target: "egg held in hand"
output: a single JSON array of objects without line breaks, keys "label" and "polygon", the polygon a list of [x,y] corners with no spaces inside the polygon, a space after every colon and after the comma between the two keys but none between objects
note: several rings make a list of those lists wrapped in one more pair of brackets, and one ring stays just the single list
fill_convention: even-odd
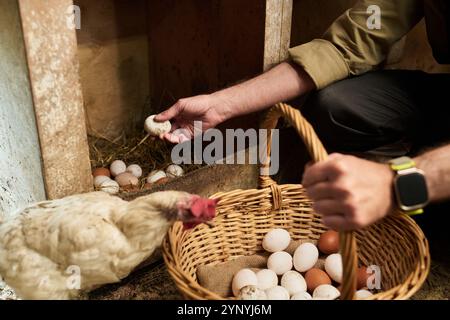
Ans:
[{"label": "egg held in hand", "polygon": [[156,115],[152,115],[145,120],[144,128],[146,132],[152,136],[158,137],[163,134],[170,132],[172,127],[170,121],[158,122],[157,122],[153,119],[157,116]]}]

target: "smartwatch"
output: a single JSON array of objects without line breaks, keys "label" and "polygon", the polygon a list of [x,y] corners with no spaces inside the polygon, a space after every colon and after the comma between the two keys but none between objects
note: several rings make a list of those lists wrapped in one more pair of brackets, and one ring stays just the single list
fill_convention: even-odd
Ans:
[{"label": "smartwatch", "polygon": [[425,177],[425,173],[421,170],[416,168],[415,162],[410,157],[402,157],[390,161],[389,163],[391,168],[396,174],[394,178],[394,191],[397,204],[400,209],[409,215],[423,214],[423,208],[428,204],[429,200],[428,191]]}]

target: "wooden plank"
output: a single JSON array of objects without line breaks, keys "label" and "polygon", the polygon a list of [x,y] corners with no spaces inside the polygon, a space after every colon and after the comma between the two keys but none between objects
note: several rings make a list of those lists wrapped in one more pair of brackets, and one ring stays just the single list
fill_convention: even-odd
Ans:
[{"label": "wooden plank", "polygon": [[88,134],[114,140],[124,134],[134,133],[137,128],[142,129],[142,124],[150,110],[145,110],[150,93],[149,76],[147,21],[147,0],[135,0],[131,2],[127,0],[77,0],[73,2],[81,8],[81,29],[77,30],[78,48],[78,55],[80,63],[80,75],[87,120]]},{"label": "wooden plank", "polygon": [[72,0],[19,0],[20,10],[33,97],[36,118],[41,147],[45,185],[48,198],[52,199],[92,190],[92,180],[82,95],[79,80],[79,72],[77,56],[77,44],[75,30],[70,27],[69,18],[67,11],[73,5]]},{"label": "wooden plank", "polygon": [[0,122],[0,221],[4,212],[4,218],[13,214],[17,208],[18,209],[30,203],[46,199],[41,167],[39,142],[37,132],[25,53],[18,5],[16,1],[0,1],[0,8]]},{"label": "wooden plank", "polygon": [[283,61],[288,58],[288,50],[290,46],[293,0],[266,0],[266,15],[265,38],[264,61],[264,71]]},{"label": "wooden plank", "polygon": [[[264,44],[265,3],[259,0],[212,0],[208,1],[200,0],[173,0],[167,1],[149,0],[148,16],[150,68],[150,83],[152,102],[152,109],[155,113],[164,110],[169,107],[179,99],[195,95],[210,93],[262,72]],[[253,127],[257,126],[256,117],[247,116],[227,122],[220,128]]]}]

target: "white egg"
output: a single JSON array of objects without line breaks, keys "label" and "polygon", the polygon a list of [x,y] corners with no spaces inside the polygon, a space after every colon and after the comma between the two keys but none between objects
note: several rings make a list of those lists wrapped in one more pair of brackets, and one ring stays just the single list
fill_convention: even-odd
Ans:
[{"label": "white egg", "polygon": [[319,286],[315,289],[313,293],[313,297],[314,299],[327,300],[333,300],[337,299],[340,295],[340,293],[338,289],[331,285],[325,284]]},{"label": "white egg", "polygon": [[134,176],[138,178],[140,178],[141,177],[143,173],[142,168],[138,165],[134,164],[132,165],[131,165],[126,168],[126,172],[128,172],[132,174]]},{"label": "white egg", "polygon": [[154,183],[160,180],[160,179],[167,178],[167,176],[165,172],[160,170],[154,170],[148,175],[147,179],[147,183]]},{"label": "white egg", "polygon": [[291,300],[312,300],[312,296],[307,292],[299,292],[295,294],[291,297]]},{"label": "white egg", "polygon": [[290,254],[286,252],[282,251],[280,252],[276,252],[270,255],[267,262],[267,267],[278,275],[282,275],[288,271],[292,269],[292,258]]},{"label": "white egg", "polygon": [[276,286],[278,285],[278,278],[277,274],[273,271],[269,269],[265,269],[258,271],[256,274],[258,282],[258,288],[262,290],[266,290]]},{"label": "white egg", "polygon": [[267,300],[289,300],[290,298],[288,291],[284,288],[280,286],[276,286],[265,291],[267,298]]},{"label": "white egg", "polygon": [[145,120],[144,128],[146,132],[153,136],[159,137],[162,134],[170,132],[172,126],[171,125],[170,121],[161,122],[157,122],[154,120],[155,116],[156,115],[152,115]]},{"label": "white egg", "polygon": [[367,290],[363,289],[361,290],[356,291],[355,295],[355,299],[359,300],[363,300],[368,298],[374,295],[373,294],[373,293]]},{"label": "white egg", "polygon": [[325,261],[325,271],[327,272],[331,279],[341,284],[343,273],[342,258],[340,254],[332,254],[327,257]]},{"label": "white egg", "polygon": [[119,160],[115,160],[110,166],[110,171],[112,176],[115,177],[125,172],[126,172],[126,165],[123,161]]},{"label": "white egg", "polygon": [[241,300],[266,300],[267,296],[264,291],[259,289],[255,286],[246,286],[241,289],[238,298]]},{"label": "white egg", "polygon": [[109,177],[105,176],[98,176],[94,178],[94,185],[96,188],[100,187],[101,184],[106,181],[111,180]]},{"label": "white egg", "polygon": [[241,289],[247,286],[257,286],[257,279],[256,275],[252,270],[248,269],[242,269],[235,274],[233,278],[232,285],[232,290],[235,297],[238,297]]},{"label": "white egg", "polygon": [[309,270],[314,267],[318,260],[319,252],[317,248],[314,244],[310,243],[304,243],[299,246],[294,253],[293,259],[294,267],[297,271],[301,272],[305,272]]},{"label": "white egg", "polygon": [[289,292],[290,296],[291,296],[299,292],[303,292],[307,291],[307,285],[305,280],[303,276],[299,273],[295,271],[289,271],[284,274],[283,275],[281,279],[281,286],[283,287]]},{"label": "white egg", "polygon": [[174,164],[167,167],[166,172],[167,176],[171,178],[173,178],[180,177],[184,175],[184,170],[179,166]]},{"label": "white egg", "polygon": [[263,240],[262,245],[265,250],[272,253],[285,250],[289,245],[291,240],[291,238],[289,232],[283,229],[273,229],[266,234]]},{"label": "white egg", "polygon": [[120,190],[120,187],[118,183],[117,182],[110,179],[105,181],[99,186],[99,190],[110,194],[118,194]]}]

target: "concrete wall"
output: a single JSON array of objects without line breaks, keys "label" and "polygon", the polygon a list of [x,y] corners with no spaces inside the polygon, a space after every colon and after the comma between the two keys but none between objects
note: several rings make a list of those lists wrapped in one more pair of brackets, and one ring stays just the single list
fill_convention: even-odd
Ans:
[{"label": "concrete wall", "polygon": [[2,212],[8,216],[16,209],[28,203],[45,199],[45,194],[41,166],[40,151],[29,81],[18,8],[16,0],[1,0],[0,5],[0,144],[0,219]]}]

